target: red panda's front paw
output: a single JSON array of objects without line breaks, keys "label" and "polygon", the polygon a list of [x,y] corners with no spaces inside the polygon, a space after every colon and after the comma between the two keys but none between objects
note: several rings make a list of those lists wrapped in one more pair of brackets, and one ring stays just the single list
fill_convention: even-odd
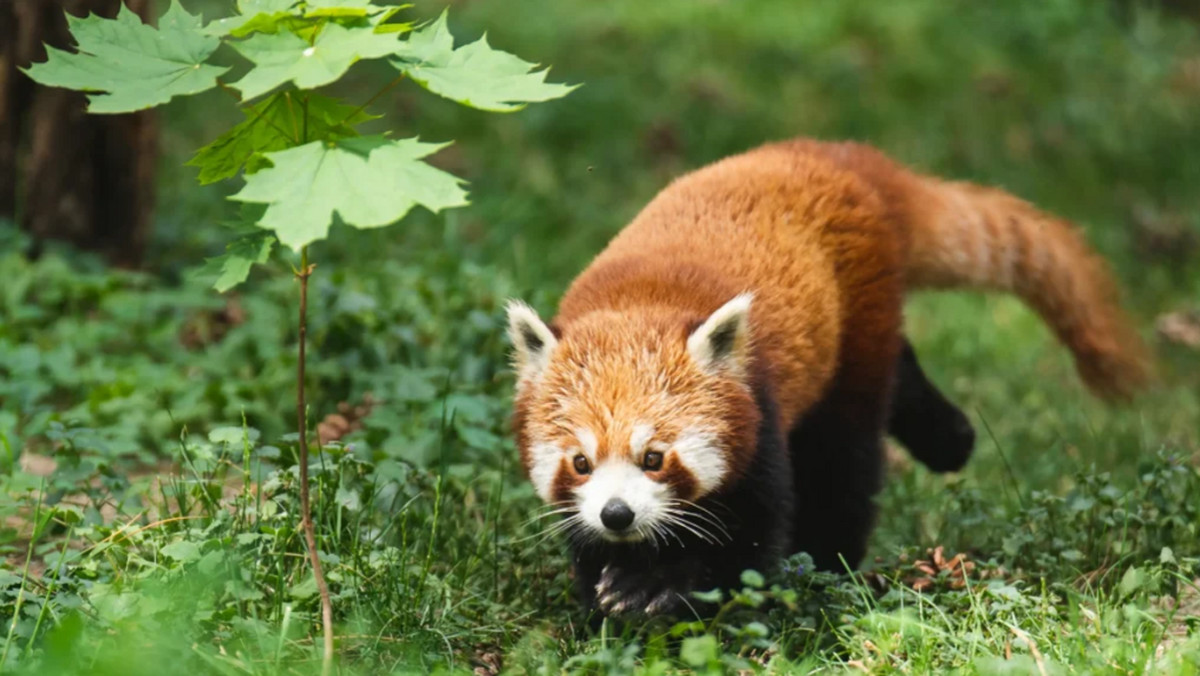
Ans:
[{"label": "red panda's front paw", "polygon": [[611,617],[651,617],[661,615],[675,615],[687,609],[687,596],[691,589],[689,576],[682,575],[676,576],[664,571],[629,570],[614,564],[605,565],[595,589],[597,606],[604,614]]}]

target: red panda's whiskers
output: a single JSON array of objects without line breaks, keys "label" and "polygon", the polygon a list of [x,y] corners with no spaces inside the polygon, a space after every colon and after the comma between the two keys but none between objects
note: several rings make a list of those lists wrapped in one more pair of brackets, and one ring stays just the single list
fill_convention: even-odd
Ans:
[{"label": "red panda's whiskers", "polygon": [[545,505],[540,508],[541,512],[537,514],[520,524],[523,527],[551,516],[575,512],[577,508],[572,501],[556,501]]},{"label": "red panda's whiskers", "polygon": [[583,522],[582,515],[576,513],[558,522],[553,523],[531,535],[512,541],[514,543],[519,543],[537,539],[536,545],[547,539],[563,532],[568,532],[574,528],[581,527]]},{"label": "red panda's whiskers", "polygon": [[652,547],[658,549],[660,545],[658,540],[659,534],[655,524],[646,524],[636,528],[635,533],[643,540],[648,540]]},{"label": "red panda's whiskers", "polygon": [[694,519],[693,523],[697,525],[704,524],[705,528],[710,528],[716,531],[727,540],[732,540],[732,536],[722,523],[706,515],[684,510],[688,517]]},{"label": "red panda's whiskers", "polygon": [[656,522],[652,524],[654,533],[661,538],[662,547],[665,547],[669,545],[668,536],[673,537],[682,544],[677,535],[672,532],[664,523]]},{"label": "red panda's whiskers", "polygon": [[587,528],[582,518],[577,521],[573,522],[571,527],[566,531],[568,539],[572,540],[577,545],[583,547],[588,547],[602,540],[602,538],[593,528]]},{"label": "red panda's whiskers", "polygon": [[676,518],[672,522],[672,524],[685,530],[692,534],[707,544],[716,544],[716,542],[712,536],[705,531],[694,526],[681,519]]},{"label": "red panda's whiskers", "polygon": [[575,507],[562,507],[562,508],[550,510],[534,516],[522,523],[521,526],[526,526],[549,517],[562,514],[567,514],[578,511]]},{"label": "red panda's whiskers", "polygon": [[652,525],[655,530],[663,535],[663,539],[664,545],[667,544],[666,537],[668,536],[673,537],[680,546],[684,546],[682,539],[674,532],[669,527],[670,521],[666,522],[657,522]]},{"label": "red panda's whiskers", "polygon": [[686,515],[720,532],[726,540],[732,540],[732,536],[725,526],[724,522],[711,511],[690,501],[675,499],[669,503],[667,509],[674,512]]},{"label": "red panda's whiskers", "polygon": [[564,521],[567,525],[555,532],[564,534],[569,540],[578,538],[582,534],[586,534],[587,530],[584,526],[582,518],[577,519],[573,518]]},{"label": "red panda's whiskers", "polygon": [[701,525],[687,519],[693,514],[681,510],[669,509],[664,512],[666,515],[664,522],[668,524],[673,525],[688,531],[708,544],[719,544],[719,538]]},{"label": "red panda's whiskers", "polygon": [[675,499],[671,501],[671,506],[676,506],[681,505],[689,508],[700,515],[704,516],[705,520],[724,531],[727,536],[730,535],[725,530],[723,520],[719,517],[711,510],[694,502],[683,499]]},{"label": "red panda's whiskers", "polygon": [[698,531],[705,536],[706,541],[712,544],[719,544],[723,541],[732,541],[732,537],[726,529],[719,524],[713,524],[711,520],[696,512],[673,507],[666,510],[674,522],[694,533]]}]

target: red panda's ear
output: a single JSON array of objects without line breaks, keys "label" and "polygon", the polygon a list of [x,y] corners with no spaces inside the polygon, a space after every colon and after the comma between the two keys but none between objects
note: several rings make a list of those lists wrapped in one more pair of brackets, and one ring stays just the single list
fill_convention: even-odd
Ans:
[{"label": "red panda's ear", "polygon": [[736,296],[718,309],[688,337],[687,346],[690,356],[706,372],[715,374],[723,372],[744,375],[749,361],[751,332],[749,321],[749,314],[753,296],[748,292]]},{"label": "red panda's ear", "polygon": [[531,307],[521,301],[513,300],[507,304],[508,326],[508,335],[514,347],[514,366],[520,383],[539,375],[549,361],[550,355],[557,344],[557,339],[551,330]]}]

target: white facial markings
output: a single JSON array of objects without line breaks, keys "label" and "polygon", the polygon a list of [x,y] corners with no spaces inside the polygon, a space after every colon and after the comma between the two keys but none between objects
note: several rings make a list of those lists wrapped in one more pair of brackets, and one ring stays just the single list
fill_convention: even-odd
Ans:
[{"label": "white facial markings", "polygon": [[559,446],[549,443],[535,443],[530,448],[530,464],[529,473],[531,482],[539,496],[547,503],[552,501],[552,490],[554,481],[559,469],[564,452]]},{"label": "white facial markings", "polygon": [[598,441],[594,432],[587,428],[579,427],[575,431],[577,437],[582,447],[584,454],[593,465],[597,462]]},{"label": "white facial markings", "polygon": [[715,435],[701,428],[691,427],[684,430],[677,438],[672,446],[677,458],[691,473],[697,481],[697,497],[706,494],[721,485],[725,478],[729,468],[728,461],[723,450],[719,446]]},{"label": "white facial markings", "polygon": [[633,428],[630,440],[630,450],[633,458],[638,459],[644,451],[655,433],[655,427],[650,424],[636,424]]},{"label": "white facial markings", "polygon": [[[584,521],[589,529],[607,539],[617,541],[630,541],[647,539],[650,527],[664,518],[671,495],[669,487],[646,477],[641,469],[624,458],[613,458],[594,468],[587,482],[575,489],[578,507]],[[614,498],[620,499],[628,505],[635,515],[632,525],[622,534],[614,533],[604,526],[600,514],[607,503]]]}]

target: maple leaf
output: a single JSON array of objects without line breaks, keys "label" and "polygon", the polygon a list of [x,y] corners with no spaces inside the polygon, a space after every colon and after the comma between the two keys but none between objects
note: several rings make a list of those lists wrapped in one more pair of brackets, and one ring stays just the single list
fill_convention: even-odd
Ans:
[{"label": "maple leaf", "polygon": [[271,33],[258,33],[233,47],[256,65],[240,80],[232,85],[241,91],[243,100],[249,100],[289,81],[302,89],[312,89],[338,80],[357,60],[383,57],[392,54],[400,43],[395,33],[376,33],[372,26],[347,27],[331,22],[319,32],[312,44],[290,32]]},{"label": "maple leaf", "polygon": [[217,86],[217,77],[229,69],[206,64],[206,60],[220,44],[219,38],[202,34],[200,16],[189,14],[173,0],[156,28],[142,23],[138,16],[122,4],[115,20],[93,15],[77,18],[67,14],[69,29],[78,46],[77,54],[47,46],[48,61],[34,64],[24,71],[34,80],[44,85],[97,93],[89,94],[89,113],[123,113],[161,105],[177,95],[195,94]]},{"label": "maple leaf", "polygon": [[242,237],[228,244],[225,253],[219,256],[206,259],[204,265],[195,273],[197,277],[213,279],[213,288],[222,293],[238,285],[247,279],[253,265],[266,263],[277,239],[268,233],[259,231]]},{"label": "maple leaf", "polygon": [[447,24],[447,13],[443,13],[435,22],[413,33],[401,46],[390,63],[427,90],[470,107],[495,112],[510,112],[521,109],[528,103],[560,98],[578,87],[544,82],[549,70],[534,71],[537,65],[491,47],[485,35],[477,41],[455,49]]},{"label": "maple leaf", "polygon": [[230,199],[269,205],[257,225],[274,231],[280,242],[297,250],[312,242],[326,237],[335,212],[346,224],[360,228],[380,227],[397,221],[418,204],[434,212],[467,204],[466,193],[460,186],[461,180],[420,160],[447,145],[422,143],[416,139],[390,140],[377,136],[342,139],[332,143],[315,142],[264,155],[274,165],[248,176],[246,187]]}]

